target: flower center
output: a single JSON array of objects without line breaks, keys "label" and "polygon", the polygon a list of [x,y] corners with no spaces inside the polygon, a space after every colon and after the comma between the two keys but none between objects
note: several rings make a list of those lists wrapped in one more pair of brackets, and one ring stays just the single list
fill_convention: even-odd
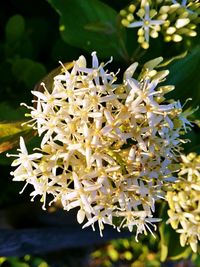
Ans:
[{"label": "flower center", "polygon": [[150,21],[148,20],[144,20],[144,22],[145,26],[149,26],[150,25]]}]

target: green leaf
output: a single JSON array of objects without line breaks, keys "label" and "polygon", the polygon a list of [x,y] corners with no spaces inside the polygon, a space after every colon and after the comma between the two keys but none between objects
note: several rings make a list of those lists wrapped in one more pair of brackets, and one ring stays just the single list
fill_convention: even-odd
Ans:
[{"label": "green leaf", "polygon": [[19,122],[9,123],[11,122],[7,123],[0,123],[0,138],[6,137],[12,135],[14,135],[22,131],[23,130],[27,129],[27,126],[22,127],[21,125],[23,122],[19,121],[21,122],[17,121]]},{"label": "green leaf", "polygon": [[12,121],[23,120],[24,118],[24,113],[26,109],[21,107],[16,109],[16,108],[12,106],[8,103],[7,102],[4,102],[0,103],[0,121]]},{"label": "green leaf", "polygon": [[170,72],[170,74],[167,80],[167,84],[172,84],[176,86],[175,90],[172,93],[168,94],[172,97],[175,97],[177,100],[177,96],[183,101],[184,101],[188,98],[192,98],[193,99],[191,103],[194,107],[200,103],[200,81],[199,77],[200,61],[200,45],[197,45],[194,50],[185,57],[182,59],[173,63],[169,68]]},{"label": "green leaf", "polygon": [[70,45],[65,42],[64,41],[63,39],[59,38],[54,44],[52,48],[52,51],[51,56],[53,60],[53,61],[57,62],[59,58],[62,62],[72,61],[78,58],[82,52],[81,49],[78,48]]},{"label": "green leaf", "polygon": [[[186,107],[184,107],[184,111],[188,107],[192,107],[194,109],[199,105],[200,101],[200,81],[199,77],[200,61],[200,45],[197,45],[186,57],[180,60],[175,62],[169,67],[170,73],[166,83],[175,85],[175,90],[169,93],[168,96],[175,99],[180,99],[183,105],[187,99],[192,98],[192,101],[188,102]],[[200,134],[199,130],[194,127],[192,131],[187,134],[186,138],[192,141],[184,145],[185,152],[189,152],[194,151],[199,152],[199,142]],[[200,112],[199,108],[192,116],[192,120],[199,118]]]},{"label": "green leaf", "polygon": [[17,59],[16,59],[11,62],[12,66],[12,70],[13,74],[17,77],[18,80],[24,82],[25,86],[31,88],[46,74],[46,70],[44,66],[40,63],[39,63],[27,58],[19,58]]},{"label": "green leaf", "polygon": [[20,15],[13,15],[8,21],[5,29],[6,35],[6,40],[13,43],[21,39],[22,38],[25,31],[25,23],[24,18]]},{"label": "green leaf", "polygon": [[61,35],[64,41],[70,45],[78,47],[87,51],[91,53],[93,51],[97,51],[100,57],[107,58],[111,56],[118,57],[126,57],[126,52],[124,48],[124,38],[125,30],[118,26],[117,19],[117,12],[109,6],[102,2],[98,0],[70,0],[66,1],[60,0],[47,0],[56,10],[59,14],[61,18],[60,23],[60,29]]},{"label": "green leaf", "polygon": [[168,255],[168,252],[170,237],[169,225],[166,224],[167,218],[168,218],[167,213],[167,206],[164,202],[164,204],[160,206],[160,210],[159,217],[164,219],[163,220],[162,223],[159,224],[160,243],[160,261],[163,262],[165,261]]},{"label": "green leaf", "polygon": [[194,266],[200,266],[200,254],[198,253],[199,254],[195,254],[197,253],[193,254],[191,260],[192,258],[192,262],[194,263]]},{"label": "green leaf", "polygon": [[169,233],[166,229],[166,227],[165,223],[161,223],[160,228],[159,226],[160,240],[160,258],[161,262],[164,262],[166,259],[168,255],[169,238]]},{"label": "green leaf", "polygon": [[24,136],[25,139],[28,139],[34,135],[34,131],[31,128],[26,125],[22,126],[22,121],[16,121],[18,122],[8,123],[0,123],[0,153],[4,152],[13,148],[18,145],[20,136]]},{"label": "green leaf", "polygon": [[17,257],[9,257],[8,260],[9,264],[10,262],[11,267],[30,267],[30,265],[29,264],[24,262]]},{"label": "green leaf", "polygon": [[189,247],[184,247],[186,248],[182,248],[181,252],[178,254],[174,256],[171,256],[170,259],[175,261],[177,260],[184,259],[188,259],[191,254],[191,248]]},{"label": "green leaf", "polygon": [[182,53],[169,59],[165,59],[162,63],[157,66],[157,68],[164,67],[168,66],[168,65],[177,60],[182,59],[186,57],[188,52],[186,51]]},{"label": "green leaf", "polygon": [[94,23],[89,23],[85,25],[85,29],[89,31],[92,31],[98,34],[98,33],[105,34],[109,35],[114,33],[114,29],[115,30],[109,22],[105,23],[107,22],[98,22]]}]

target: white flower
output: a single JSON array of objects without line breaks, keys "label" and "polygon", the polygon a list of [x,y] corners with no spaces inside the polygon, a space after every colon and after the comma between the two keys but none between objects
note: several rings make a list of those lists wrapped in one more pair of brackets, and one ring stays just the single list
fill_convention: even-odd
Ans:
[{"label": "white flower", "polygon": [[155,29],[157,32],[157,26],[163,24],[164,22],[164,20],[152,20],[152,18],[150,16],[150,9],[149,4],[147,1],[144,7],[144,12],[145,10],[144,16],[140,17],[143,19],[140,21],[133,22],[128,25],[128,28],[132,28],[139,27],[144,30],[145,41],[148,43],[149,43],[149,39],[150,29]]},{"label": "white flower", "polygon": [[29,155],[27,150],[25,144],[23,137],[20,137],[20,149],[16,150],[20,152],[18,155],[8,154],[7,155],[8,157],[13,156],[19,158],[13,161],[11,166],[19,166],[17,165],[23,166],[23,167],[27,172],[27,173],[32,171],[32,167],[34,164],[34,160],[40,159],[43,155],[42,153],[36,153]]},{"label": "white flower", "polygon": [[187,0],[182,0],[180,4],[179,2],[175,0],[171,0],[173,4],[179,4],[184,7],[187,5]]}]

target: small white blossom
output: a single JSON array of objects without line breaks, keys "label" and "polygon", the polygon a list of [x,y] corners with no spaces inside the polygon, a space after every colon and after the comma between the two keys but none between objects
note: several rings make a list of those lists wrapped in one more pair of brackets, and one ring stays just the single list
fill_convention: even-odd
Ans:
[{"label": "small white blossom", "polygon": [[179,4],[184,7],[187,5],[187,0],[182,0],[180,4],[179,2],[175,0],[171,0],[173,4]]},{"label": "small white blossom", "polygon": [[[141,30],[140,29],[139,36],[140,34],[141,36],[144,30],[144,35],[146,43],[147,43],[148,45],[149,41],[150,30],[154,30],[156,33],[159,28],[159,25],[162,25],[164,22],[164,20],[158,20],[152,19],[152,17],[150,15],[150,7],[148,2],[147,0],[144,6],[144,14],[140,15],[139,13],[139,15],[142,20],[141,21],[137,21],[133,22],[128,25],[128,28],[131,28],[140,27]],[[140,33],[141,31],[141,34]]]}]

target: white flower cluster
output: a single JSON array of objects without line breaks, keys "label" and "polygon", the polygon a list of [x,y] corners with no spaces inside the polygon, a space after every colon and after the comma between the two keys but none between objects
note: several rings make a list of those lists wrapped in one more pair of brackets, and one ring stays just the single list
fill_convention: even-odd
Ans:
[{"label": "white flower cluster", "polygon": [[180,103],[172,100],[168,101],[164,98],[164,94],[173,89],[173,86],[158,86],[166,77],[168,71],[157,71],[153,69],[161,62],[163,58],[158,58],[145,64],[142,72],[137,80],[132,77],[139,63],[132,64],[124,74],[124,81],[120,84],[116,84],[116,75],[105,70],[105,64],[99,63],[95,52],[92,52],[92,68],[87,68],[86,59],[82,56],[74,62],[71,70],[64,69],[64,72],[54,78],[54,82],[51,93],[44,85],[44,92],[33,91],[32,93],[36,98],[37,107],[30,107],[32,120],[28,123],[42,136],[41,148],[36,148],[37,153],[28,154],[23,138],[21,136],[19,153],[12,165],[18,167],[11,173],[14,177],[13,181],[24,181],[34,187],[33,196],[41,195],[45,210],[47,194],[52,196],[52,202],[61,200],[64,210],[78,208],[77,219],[79,223],[84,223],[83,228],[91,225],[94,230],[94,222],[98,222],[101,236],[105,224],[111,225],[119,230],[123,227],[128,227],[131,232],[136,225],[136,238],[139,233],[146,233],[146,229],[152,232],[153,222],[158,222],[159,218],[152,218],[155,210],[155,201],[164,196],[163,185],[168,181],[174,181],[171,168],[179,153],[181,141],[180,132],[189,127],[188,122],[182,115],[182,109]]},{"label": "white flower cluster", "polygon": [[200,241],[200,200],[199,196],[200,192],[200,157],[195,153],[191,153],[187,156],[183,155],[181,156],[182,160],[181,169],[179,173],[179,178],[173,186],[174,190],[167,193],[167,200],[170,208],[168,211],[169,219],[168,221],[174,229],[178,229],[175,231],[180,234],[180,242],[181,246],[186,246],[184,245],[189,244],[194,252],[197,252],[198,241]]}]

